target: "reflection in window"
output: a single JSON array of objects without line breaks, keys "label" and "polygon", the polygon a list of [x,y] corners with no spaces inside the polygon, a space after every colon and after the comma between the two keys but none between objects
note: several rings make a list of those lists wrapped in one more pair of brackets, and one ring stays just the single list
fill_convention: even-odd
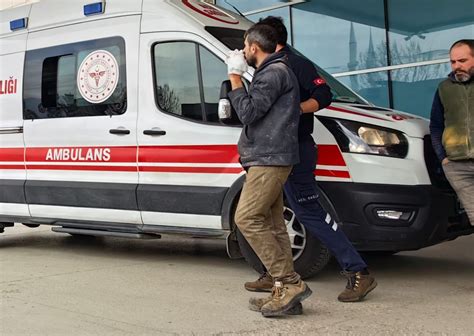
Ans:
[{"label": "reflection in window", "polygon": [[[374,68],[387,65],[383,1],[373,0],[364,0],[353,2],[342,0],[319,0],[293,6],[292,13],[293,35],[294,39],[293,45],[304,54],[330,73],[346,72],[361,69]],[[351,87],[357,91],[358,87]]]},{"label": "reflection in window", "polygon": [[188,42],[176,42],[172,43],[165,43],[156,45],[154,51],[156,75],[155,81],[156,85],[158,103],[159,107],[165,111],[198,120],[202,120],[201,103],[196,59],[195,44]]},{"label": "reflection in window", "polygon": [[429,118],[434,95],[438,85],[443,79],[447,78],[447,74],[451,71],[449,63],[443,63],[441,64],[413,67],[395,70],[391,72],[393,91],[393,96],[394,108],[398,110],[404,111]]},{"label": "reflection in window", "polygon": [[[26,53],[25,64],[23,111],[24,119],[60,118],[69,117],[81,117],[111,115],[116,115],[125,113],[127,106],[126,75],[125,44],[124,40],[118,36],[109,38],[87,41],[33,50]],[[92,103],[83,98],[77,86],[77,78],[79,67],[86,55],[98,50],[105,50],[111,53],[116,60],[119,67],[119,74],[116,87],[111,95],[104,101]]]},{"label": "reflection in window", "polygon": [[391,61],[393,65],[448,58],[450,46],[457,40],[474,37],[474,2],[470,0],[458,0],[454,1],[440,0],[429,0],[429,10],[426,1],[392,0],[388,0],[388,7],[389,34]]},{"label": "reflection in window", "polygon": [[206,49],[192,42],[168,42],[155,45],[154,50],[155,82],[157,102],[161,110],[195,120],[210,122],[219,122],[218,113],[218,106],[221,82],[227,79],[227,67],[222,61]]},{"label": "reflection in window", "polygon": [[206,49],[202,47],[199,48],[202,73],[202,77],[204,94],[204,98],[206,114],[206,121],[219,122],[217,111],[221,84],[223,80],[227,79],[227,68],[223,62],[218,59]]},{"label": "reflection in window", "polygon": [[74,104],[75,95],[76,89],[76,70],[75,57],[71,55],[67,55],[59,58],[57,68],[57,95],[56,104],[59,106],[66,106]]},{"label": "reflection in window", "polygon": [[388,79],[387,72],[376,72],[374,73],[364,74],[341,77],[337,79],[345,84],[350,87],[359,94],[375,105],[385,107],[389,107],[388,86]]}]

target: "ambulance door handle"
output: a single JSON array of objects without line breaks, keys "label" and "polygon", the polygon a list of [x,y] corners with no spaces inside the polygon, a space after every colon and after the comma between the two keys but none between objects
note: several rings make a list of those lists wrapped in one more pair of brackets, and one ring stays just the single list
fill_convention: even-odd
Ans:
[{"label": "ambulance door handle", "polygon": [[0,134],[10,134],[23,133],[23,127],[21,126],[17,126],[19,127],[0,127]]},{"label": "ambulance door handle", "polygon": [[158,128],[154,128],[152,129],[145,130],[144,129],[143,134],[147,135],[156,136],[161,136],[166,135],[166,131],[162,130]]},{"label": "ambulance door handle", "polygon": [[121,128],[114,129],[110,129],[109,132],[110,134],[119,135],[126,135],[130,134],[130,130],[120,127]]}]

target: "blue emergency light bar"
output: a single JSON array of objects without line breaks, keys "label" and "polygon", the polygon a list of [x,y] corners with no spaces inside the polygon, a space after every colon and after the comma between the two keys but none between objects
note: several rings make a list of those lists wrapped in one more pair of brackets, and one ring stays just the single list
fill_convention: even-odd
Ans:
[{"label": "blue emergency light bar", "polygon": [[10,30],[13,31],[26,28],[27,26],[27,18],[20,18],[22,19],[18,19],[10,21]]},{"label": "blue emergency light bar", "polygon": [[96,2],[98,3],[93,3],[85,5],[84,5],[83,9],[84,11],[84,15],[87,16],[98,14],[102,14],[104,11],[105,7],[103,2]]}]

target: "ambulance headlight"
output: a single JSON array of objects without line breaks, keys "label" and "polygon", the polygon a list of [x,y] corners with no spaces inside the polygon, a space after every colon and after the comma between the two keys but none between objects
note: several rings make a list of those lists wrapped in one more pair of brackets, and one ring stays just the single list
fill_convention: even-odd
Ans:
[{"label": "ambulance headlight", "polygon": [[386,156],[400,158],[405,158],[408,152],[408,141],[405,135],[401,132],[396,130],[368,124],[361,123],[353,121],[338,119],[323,117],[317,117],[334,136],[339,146],[343,152],[359,153]]}]

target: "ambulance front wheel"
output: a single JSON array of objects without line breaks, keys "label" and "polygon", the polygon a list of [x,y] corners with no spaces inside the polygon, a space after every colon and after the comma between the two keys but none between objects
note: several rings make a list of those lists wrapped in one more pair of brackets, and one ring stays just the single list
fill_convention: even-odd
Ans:
[{"label": "ambulance front wheel", "polygon": [[[284,212],[284,216],[292,248],[295,271],[300,274],[303,279],[308,278],[318,273],[326,266],[330,259],[330,254],[328,250],[318,239],[307,233],[303,225],[300,224],[291,208],[285,207]],[[249,265],[253,267],[260,275],[265,270],[263,265],[240,231],[236,228],[237,232],[236,234],[240,249],[243,256]]]}]

